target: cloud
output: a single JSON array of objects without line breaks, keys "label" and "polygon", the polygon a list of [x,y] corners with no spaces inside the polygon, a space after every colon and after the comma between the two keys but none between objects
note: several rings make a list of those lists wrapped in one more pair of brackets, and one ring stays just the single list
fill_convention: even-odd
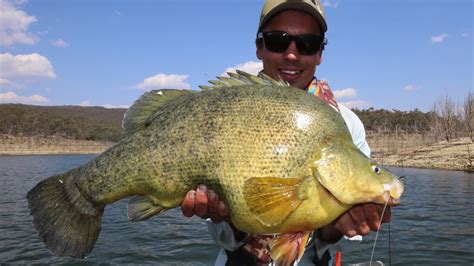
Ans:
[{"label": "cloud", "polygon": [[341,104],[351,109],[354,108],[364,108],[368,106],[370,104],[366,101],[360,100],[347,101],[343,102],[339,99],[346,98],[353,98],[357,96],[357,90],[353,88],[345,88],[347,89],[336,90],[332,91],[336,99],[337,98],[339,104]]},{"label": "cloud", "polygon": [[461,34],[462,37],[467,38],[471,35],[467,32],[465,32]]},{"label": "cloud", "polygon": [[114,13],[118,16],[122,16],[123,15],[122,12],[115,10],[114,9]]},{"label": "cloud", "polygon": [[18,1],[14,2],[7,0],[0,0],[0,45],[5,46],[10,46],[17,43],[22,44],[34,45],[38,41],[38,37],[28,31],[28,28],[32,22],[33,23],[37,21],[36,17],[30,16],[26,13],[19,9],[24,3],[24,1]]},{"label": "cloud", "polygon": [[68,43],[61,39],[59,39],[51,41],[51,44],[54,46],[62,48],[68,47],[69,45]]},{"label": "cloud", "polygon": [[79,106],[92,106],[90,101],[88,100],[84,101],[83,101],[79,103]]},{"label": "cloud", "polygon": [[136,85],[135,87],[145,90],[162,89],[189,89],[191,88],[190,84],[185,81],[188,77],[188,75],[179,75],[173,74],[169,75],[161,74],[157,74],[157,75],[147,78],[141,83]]},{"label": "cloud", "polygon": [[6,79],[0,78],[0,87],[11,87],[13,85],[10,81]]},{"label": "cloud", "polygon": [[369,102],[361,100],[355,100],[357,101],[353,101],[341,102],[339,103],[351,109],[356,108],[364,108],[368,107],[369,103]]},{"label": "cloud", "polygon": [[10,92],[0,93],[0,103],[14,103],[31,104],[40,105],[48,103],[49,101],[48,99],[40,95],[22,96],[18,95],[13,92],[9,91]]},{"label": "cloud", "polygon": [[337,90],[333,91],[334,96],[339,99],[340,98],[352,98],[356,96],[357,96],[357,91],[355,89],[351,88],[346,88],[348,89]]},{"label": "cloud", "polygon": [[102,105],[102,107],[110,109],[124,108],[127,109],[131,106],[127,105],[120,105],[104,104],[106,105]]},{"label": "cloud", "polygon": [[45,57],[35,53],[31,54],[14,56],[8,53],[0,54],[0,63],[1,67],[0,78],[0,83],[7,87],[20,87],[26,83],[39,79],[54,79],[56,75],[50,61]]},{"label": "cloud", "polygon": [[128,109],[129,107],[129,105],[114,105],[110,104],[96,105],[92,105],[90,101],[88,100],[84,101],[83,100],[80,104],[79,102],[79,106],[87,107],[94,106],[99,106],[110,109],[123,108]]},{"label": "cloud", "polygon": [[329,0],[326,0],[322,2],[323,6],[326,7],[337,8],[337,7],[339,4],[339,2],[335,2],[335,3]]},{"label": "cloud", "polygon": [[227,73],[228,72],[233,72],[235,73],[237,68],[238,69],[247,72],[251,74],[256,75],[263,69],[263,65],[262,62],[258,61],[246,61],[248,62],[242,63],[232,67],[228,67],[225,71],[225,72],[220,75],[223,76],[228,76]]},{"label": "cloud", "polygon": [[433,36],[431,38],[431,42],[434,43],[441,43],[445,41],[449,36],[448,34],[439,34],[441,35]]},{"label": "cloud", "polygon": [[418,88],[411,84],[408,85],[403,88],[403,90],[408,91],[413,91],[418,89]]}]

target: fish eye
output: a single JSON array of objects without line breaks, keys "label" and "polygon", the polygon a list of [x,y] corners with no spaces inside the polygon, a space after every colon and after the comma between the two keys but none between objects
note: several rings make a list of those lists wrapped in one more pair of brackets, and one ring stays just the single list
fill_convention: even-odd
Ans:
[{"label": "fish eye", "polygon": [[380,174],[381,170],[378,166],[374,165],[372,167],[373,171],[377,174]]}]

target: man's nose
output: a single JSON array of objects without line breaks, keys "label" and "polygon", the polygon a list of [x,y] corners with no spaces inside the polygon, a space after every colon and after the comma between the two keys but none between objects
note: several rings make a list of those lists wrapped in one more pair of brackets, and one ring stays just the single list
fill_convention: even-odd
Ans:
[{"label": "man's nose", "polygon": [[295,41],[292,41],[285,52],[284,53],[285,59],[291,61],[295,61],[299,59],[300,55],[297,49]]}]

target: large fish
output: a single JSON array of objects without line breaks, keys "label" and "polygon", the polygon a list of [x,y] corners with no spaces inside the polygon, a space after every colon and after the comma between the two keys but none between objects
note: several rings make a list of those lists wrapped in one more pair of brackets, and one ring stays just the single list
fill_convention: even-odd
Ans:
[{"label": "large fish", "polygon": [[[104,207],[126,197],[135,196],[129,201],[128,214],[131,221],[139,221],[180,205],[187,192],[202,183],[212,187],[229,207],[232,222],[239,230],[253,234],[304,235],[331,222],[355,204],[368,202],[385,203],[390,197],[398,199],[403,191],[403,186],[396,176],[377,166],[354,145],[344,121],[339,114],[319,98],[310,96],[306,92],[266,77],[261,78],[241,72],[213,82],[214,86],[205,88],[201,91],[177,90],[162,90],[148,92],[141,96],[127,112],[124,119],[124,139],[85,165],[60,175],[49,177],[38,184],[26,195],[35,227],[48,248],[58,256],[84,257],[90,253],[99,234]],[[280,263],[291,263],[301,257],[304,245],[288,260],[277,253],[295,253],[286,247],[285,239],[279,244],[272,243],[272,256]]]}]

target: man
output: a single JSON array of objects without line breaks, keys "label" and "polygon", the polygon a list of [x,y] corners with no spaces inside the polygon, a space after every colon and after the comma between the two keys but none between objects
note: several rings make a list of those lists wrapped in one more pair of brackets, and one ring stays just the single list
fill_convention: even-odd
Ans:
[{"label": "man", "polygon": [[[324,37],[327,27],[323,7],[319,0],[267,0],[263,7],[256,39],[256,56],[263,61],[263,72],[276,80],[285,80],[293,86],[309,92],[308,97],[320,97],[340,113],[346,122],[354,142],[366,155],[370,157],[370,150],[365,139],[365,131],[361,122],[357,116],[347,108],[337,104],[326,82],[317,80],[314,76],[317,68],[322,62],[322,54],[324,47]],[[240,232],[230,224],[229,211],[213,190],[201,185],[196,190],[189,191],[182,204],[182,211],[185,216],[190,217],[194,215],[204,218],[209,218],[215,223],[208,223],[208,227],[213,237],[225,250],[220,252],[215,265],[222,265],[226,263],[238,265],[269,262],[265,245],[260,245],[259,249],[254,249],[252,245],[266,242],[256,238],[249,239],[247,234]],[[313,236],[313,241],[307,246],[305,254],[299,265],[308,263],[327,266],[329,257],[327,249],[344,235],[350,237],[357,235],[367,235],[372,231],[378,230],[379,224],[390,220],[390,209],[386,209],[384,217],[381,217],[383,206],[375,204],[361,204],[354,207],[342,215],[332,223],[317,231]]]}]

